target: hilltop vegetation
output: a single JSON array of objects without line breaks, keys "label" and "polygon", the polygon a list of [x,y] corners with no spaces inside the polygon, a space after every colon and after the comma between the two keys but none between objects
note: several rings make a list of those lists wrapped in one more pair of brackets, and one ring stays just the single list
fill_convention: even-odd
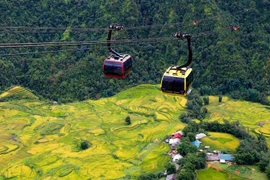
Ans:
[{"label": "hilltop vegetation", "polygon": [[[87,28],[105,28],[114,22],[128,28],[153,25],[142,29],[124,30],[114,34],[115,39],[132,39],[172,37],[176,31],[191,33],[194,37],[192,41],[194,62],[192,65],[195,71],[194,87],[200,89],[201,94],[223,94],[230,93],[235,98],[239,98],[266,103],[266,95],[269,95],[270,84],[269,43],[269,1],[221,1],[217,0],[199,1],[191,1],[173,0],[169,2],[162,0],[138,0],[88,1],[84,0],[50,1],[42,0],[18,1],[0,1],[1,18],[0,26],[55,27],[65,29],[61,30],[17,29],[0,29],[0,43],[58,42],[85,41],[95,41],[106,40],[107,32],[103,30],[97,31],[77,31],[69,29],[69,27]],[[116,93],[133,86],[143,83],[158,84],[165,69],[174,64],[181,64],[186,61],[186,47],[185,42],[170,41],[166,42],[129,43],[113,45],[117,51],[131,54],[135,60],[132,72],[129,77],[121,81],[117,80],[104,78],[101,69],[102,64],[108,53],[107,49],[105,44],[94,46],[84,45],[72,48],[68,47],[0,48],[0,78],[0,90],[3,91],[13,85],[21,85],[37,92],[44,97],[62,102],[112,96]],[[15,56],[4,56],[4,54],[12,54],[42,51],[58,51],[58,53],[50,53]],[[240,31],[232,32],[230,26],[235,25],[240,27]],[[193,20],[198,20],[198,27],[192,24]],[[196,34],[201,35],[196,38]]]},{"label": "hilltop vegetation", "polygon": [[23,99],[36,100],[38,99],[38,97],[28,90],[26,90],[26,89],[19,86],[14,86],[16,87],[13,87],[9,90],[1,94],[0,95],[0,101],[7,101],[12,99],[13,100],[17,99],[19,100]]},{"label": "hilltop vegetation", "polygon": [[[109,98],[102,98],[98,100],[89,100],[60,105],[53,105],[49,102],[29,99],[15,100],[11,100],[7,102],[0,102],[0,131],[1,135],[0,142],[0,178],[52,178],[83,179],[86,177],[94,179],[101,178],[107,179],[111,178],[134,179],[144,173],[153,173],[163,171],[166,164],[169,160],[168,152],[170,148],[163,141],[166,136],[180,129],[183,129],[185,125],[180,122],[178,118],[180,114],[186,112],[185,106],[187,101],[186,98],[174,96],[163,95],[157,85],[140,85]],[[224,97],[223,102],[219,105],[224,107],[227,119],[231,116],[234,117],[233,109],[228,109],[228,105],[252,106],[256,112],[260,110],[260,117],[263,122],[269,117],[269,110],[263,107],[259,104],[242,101],[235,101]],[[251,114],[244,112],[239,117],[239,121],[253,130],[261,127],[255,125],[257,121]],[[208,107],[210,115],[221,111],[209,108],[216,105],[214,101],[211,101],[217,97],[211,97],[210,102]],[[131,124],[127,126],[125,119],[128,115],[131,120]],[[88,143],[88,148],[82,150],[81,146],[84,142]],[[226,141],[228,141],[229,136],[226,136]],[[248,122],[244,119],[251,119]]]}]

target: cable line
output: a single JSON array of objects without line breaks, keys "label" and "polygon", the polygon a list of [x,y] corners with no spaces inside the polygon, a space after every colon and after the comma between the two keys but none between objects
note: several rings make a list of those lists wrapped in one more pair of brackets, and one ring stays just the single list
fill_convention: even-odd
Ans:
[{"label": "cable line", "polygon": [[[48,47],[71,46],[95,45],[100,45],[109,43],[107,42],[109,41],[105,41],[99,40],[101,41],[83,41],[63,42],[46,42],[26,43],[0,43],[0,48],[29,48]],[[164,37],[162,38],[156,38],[136,39],[126,39],[114,40],[110,40],[110,42],[116,44],[130,43],[135,43],[135,45],[137,45],[141,43],[147,43],[151,42],[153,43],[170,41],[174,40],[175,41],[179,40],[173,37]],[[92,48],[80,48],[82,49],[75,48],[77,49],[72,48],[74,49],[69,49],[53,51],[48,51],[28,52],[22,53],[4,54],[0,54],[0,57],[11,56],[25,55],[38,54],[55,53],[67,51],[76,51],[85,50],[89,50]],[[206,36],[217,33],[218,32],[212,31],[205,31],[191,36],[194,38],[199,38],[205,36]],[[225,27],[220,29],[218,30],[232,30],[233,27]]]},{"label": "cable line", "polygon": [[[110,29],[108,28],[97,28],[91,27],[87,28],[79,27],[46,27],[32,26],[34,27],[28,26],[0,26],[0,30],[17,30],[21,29],[30,30],[59,30],[66,31],[64,30],[79,31],[91,32],[96,31],[107,31]],[[158,24],[148,25],[133,27],[125,27],[124,30],[134,30],[150,28],[166,26],[175,25],[187,24],[194,25],[194,22],[196,22],[200,23],[204,21],[208,21],[210,19],[216,19],[217,17],[224,16],[223,14],[218,14],[218,15],[207,18],[199,19],[194,19],[190,21],[179,22],[167,24]],[[248,11],[242,7],[244,9],[234,12],[236,15],[240,15]],[[218,7],[219,11],[221,11]]]},{"label": "cable line", "polygon": [[[76,48],[60,50],[52,51],[46,51],[30,52],[19,53],[5,54],[0,54],[0,57],[10,56],[27,55],[41,54],[54,53],[70,51],[78,51],[85,50],[96,49],[94,50],[99,49],[107,49],[107,47],[105,46],[103,47],[87,48]],[[145,42],[147,41],[143,42],[136,43],[132,42],[128,42],[130,43],[129,45],[142,47],[139,45],[143,44],[147,44],[145,43],[149,44],[149,42]],[[120,45],[122,44],[118,45],[116,46],[118,47],[126,47],[126,45]],[[153,41],[154,43],[159,42],[164,42],[162,41]]]},{"label": "cable line", "polygon": [[1,25],[0,30],[6,29],[11,30],[23,29],[32,30],[64,30],[81,31],[97,31],[108,30],[108,28],[78,28],[66,27],[60,28],[62,27],[39,27],[35,26],[37,27],[23,26],[2,26]]},{"label": "cable line", "polygon": [[[74,46],[87,45],[106,44],[107,44],[107,41],[88,41],[90,42],[78,41],[79,42],[73,41],[75,42],[56,42],[38,43],[4,43],[0,44],[0,48],[21,48],[38,47],[57,46]],[[174,40],[174,38],[170,37],[166,37],[162,38],[156,38],[138,39],[133,39],[115,40],[111,40],[110,42],[115,44],[120,43],[140,42],[144,42],[159,41],[167,41]]]},{"label": "cable line", "polygon": [[[107,44],[108,41],[104,41],[100,40],[101,41],[81,41],[61,42],[42,42],[22,43],[0,43],[0,48],[20,48],[39,47],[45,47],[68,46],[75,46],[88,45]],[[173,37],[163,37],[161,38],[155,38],[135,39],[126,39],[114,40],[110,40],[110,43],[116,44],[121,43],[140,42],[150,42],[157,41],[155,42],[164,41],[178,40]],[[208,34],[215,33],[215,31],[204,31],[206,32],[201,32],[192,36],[195,38],[207,35]],[[221,28],[218,30],[228,30],[232,27],[226,27],[225,28]]]}]

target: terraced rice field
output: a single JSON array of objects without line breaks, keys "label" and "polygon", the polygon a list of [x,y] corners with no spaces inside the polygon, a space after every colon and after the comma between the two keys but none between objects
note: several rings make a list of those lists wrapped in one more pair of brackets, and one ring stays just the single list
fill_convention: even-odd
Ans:
[{"label": "terraced rice field", "polygon": [[[178,118],[181,113],[185,111],[186,98],[162,94],[157,85],[141,85],[120,93],[113,97],[59,105],[53,105],[49,102],[39,101],[37,97],[22,88],[18,87],[0,95],[0,99],[16,94],[16,100],[20,97],[25,99],[6,102],[0,102],[0,179],[117,179],[134,179],[142,173],[154,172],[163,170],[165,163],[170,159],[167,154],[169,147],[162,142],[165,136],[185,127]],[[232,121],[238,120],[255,132],[267,135],[269,128],[270,109],[260,104],[241,101],[236,101],[223,97],[223,102],[218,104],[218,97],[210,97],[210,102],[207,106],[209,113],[206,119],[210,121],[216,120],[221,121],[225,119]],[[218,150],[225,146],[234,150],[238,141],[228,135],[213,134],[216,138]],[[79,146],[82,141],[90,141],[90,147],[86,150],[80,150]],[[131,125],[125,125],[125,119],[129,115],[131,119]],[[225,145],[231,142],[233,146]],[[258,122],[263,122],[259,127]]]},{"label": "terraced rice field", "polygon": [[[163,142],[164,137],[184,127],[178,119],[179,114],[184,111],[184,107],[186,102],[185,98],[163,95],[156,85],[142,85],[130,89],[110,98],[59,105],[52,105],[52,103],[35,100],[21,100],[5,102],[0,102],[0,179],[10,178],[27,179],[56,179],[60,178],[67,179],[134,179],[142,173],[154,172],[159,171],[164,169],[165,164],[169,159],[167,153],[169,149],[168,145]],[[79,150],[80,141],[88,140],[92,145],[86,150]],[[131,125],[125,125],[125,119],[129,115],[131,119]]]},{"label": "terraced rice field", "polygon": [[238,139],[230,134],[214,132],[209,132],[207,137],[202,138],[201,140],[205,146],[210,146],[211,149],[215,150],[219,149],[218,150],[232,151],[236,151],[235,150],[238,146],[240,142],[239,139]]},{"label": "terraced rice field", "polygon": [[256,133],[260,133],[267,137],[267,139],[269,147],[270,147],[270,106],[263,105],[258,103],[249,102],[230,99],[227,97],[223,97],[222,101],[220,104],[218,101],[218,97],[213,96],[209,96],[210,101],[209,105],[206,106],[209,112],[209,113],[205,120],[211,121],[215,121],[216,120],[220,122],[223,122],[223,120],[234,121],[240,121],[243,125],[247,127],[250,132]]},{"label": "terraced rice field", "polygon": [[23,88],[19,86],[14,86],[16,87],[13,87],[9,90],[4,93],[3,92],[0,96],[0,99],[8,98],[8,97],[13,95],[14,97],[15,93],[17,97],[27,99],[38,99],[38,97],[33,94],[29,91],[24,88]]}]

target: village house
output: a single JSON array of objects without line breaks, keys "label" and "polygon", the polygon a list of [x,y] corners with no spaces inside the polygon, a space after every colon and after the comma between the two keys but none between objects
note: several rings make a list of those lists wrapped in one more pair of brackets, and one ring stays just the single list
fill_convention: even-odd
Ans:
[{"label": "village house", "polygon": [[176,148],[180,143],[180,139],[176,138],[171,139],[169,140],[169,144],[171,149],[176,149]]},{"label": "village house", "polygon": [[199,140],[194,140],[196,141],[191,142],[191,144],[196,146],[198,149],[201,143]]},{"label": "village house", "polygon": [[229,160],[229,162],[233,161],[233,156],[230,154],[223,154],[211,153],[207,153],[206,160],[209,161],[218,161],[222,163],[228,162]]},{"label": "village house", "polygon": [[176,174],[174,173],[175,174],[171,174],[166,176],[166,180],[176,180]]},{"label": "village house", "polygon": [[174,155],[172,157],[172,161],[175,163],[179,162],[177,161],[179,160],[183,158],[184,157],[179,154]]},{"label": "village house", "polygon": [[197,140],[202,138],[207,136],[205,135],[207,134],[201,133],[200,133],[196,135],[196,138]]}]

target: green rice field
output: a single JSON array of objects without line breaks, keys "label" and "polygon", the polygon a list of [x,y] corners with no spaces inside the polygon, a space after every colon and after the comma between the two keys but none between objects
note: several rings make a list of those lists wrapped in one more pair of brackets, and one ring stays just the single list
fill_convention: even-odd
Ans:
[{"label": "green rice field", "polygon": [[242,180],[246,179],[257,180],[267,180],[267,177],[265,173],[262,173],[260,172],[258,167],[256,166],[241,165],[221,164],[217,162],[216,162],[208,164],[211,166],[208,169],[196,171],[199,176],[198,180],[199,179],[202,180],[210,179],[216,176],[214,175],[222,173],[223,175],[225,174],[227,175],[227,179],[233,179],[233,180],[237,179]]},{"label": "green rice field", "polygon": [[265,173],[261,173],[257,167],[255,166],[243,166],[231,165],[225,164],[213,163],[209,168],[201,170],[196,171],[198,176],[197,180],[244,180],[248,179],[255,180],[267,180],[266,174]]},{"label": "green rice field", "polygon": [[[164,166],[169,160],[168,152],[170,148],[163,141],[166,136],[185,127],[179,120],[179,115],[185,111],[186,98],[182,97],[162,94],[158,85],[139,85],[109,98],[64,104],[53,105],[50,101],[42,101],[29,91],[17,86],[0,95],[0,100],[5,101],[0,103],[0,179],[101,179],[136,179],[140,174],[160,171],[164,171]],[[211,121],[216,120],[221,121],[225,119],[232,121],[239,120],[253,132],[267,135],[268,131],[270,114],[269,108],[261,104],[242,101],[235,101],[223,96],[223,103],[218,103],[218,97],[210,97],[210,104],[206,106],[210,112],[205,120]],[[238,141],[229,135],[220,133],[223,135],[212,134],[217,148],[222,149],[227,142],[226,148],[235,149]],[[80,150],[80,144],[84,141],[89,142],[89,148],[85,150]],[[127,125],[124,120],[129,115],[131,119],[131,124]],[[258,122],[263,122],[263,126],[259,126]],[[203,179],[200,174],[199,179]]]},{"label": "green rice field", "polygon": [[[168,135],[184,127],[178,119],[179,114],[184,111],[186,99],[182,97],[178,97],[163,95],[157,86],[153,85],[141,85],[120,93],[113,97],[59,105],[53,105],[49,102],[40,101],[35,98],[10,101],[6,102],[0,102],[0,179],[108,179],[136,179],[139,174],[159,171],[163,171],[165,165],[169,160],[167,153],[170,147],[162,141]],[[11,96],[13,93],[20,92],[23,97],[23,88],[17,87],[1,95],[0,97]],[[79,150],[80,142],[85,141],[90,142],[90,148],[83,150]],[[126,125],[125,119],[129,115],[131,119],[131,125]],[[32,96],[28,91],[26,96]]]},{"label": "green rice field", "polygon": [[215,121],[216,120],[220,122],[223,122],[223,120],[234,121],[239,121],[246,127],[248,131],[252,133],[257,134],[259,133],[264,135],[267,139],[269,147],[270,147],[270,106],[262,105],[262,104],[245,101],[238,100],[234,100],[227,97],[223,97],[221,103],[218,102],[218,97],[214,96],[210,96],[209,99],[209,105],[206,106],[209,112],[205,120],[211,121]]},{"label": "green rice field", "polygon": [[217,150],[234,151],[238,147],[240,142],[237,138],[230,134],[224,133],[213,132],[209,132],[207,137],[202,138],[201,140],[205,146],[210,146],[211,149],[215,150],[219,149]]},{"label": "green rice field", "polygon": [[210,168],[206,169],[197,171],[198,178],[196,179],[201,180],[218,180],[216,179],[221,180],[226,180],[230,179],[229,173],[228,175],[227,173],[220,171],[216,170],[212,168]]}]

